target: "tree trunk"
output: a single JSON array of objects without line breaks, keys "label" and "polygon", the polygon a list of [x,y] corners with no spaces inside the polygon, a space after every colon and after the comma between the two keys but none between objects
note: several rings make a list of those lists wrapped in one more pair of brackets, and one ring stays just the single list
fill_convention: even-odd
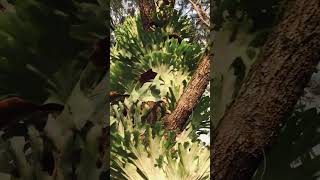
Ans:
[{"label": "tree trunk", "polygon": [[142,21],[144,30],[147,31],[151,31],[152,29],[152,25],[154,24],[153,15],[156,11],[156,9],[155,4],[153,0],[139,0],[138,2],[139,6],[140,14]]},{"label": "tree trunk", "polygon": [[180,98],[178,102],[175,110],[166,118],[165,119],[164,124],[166,129],[171,131],[174,130],[179,130],[179,131],[183,130],[185,124],[188,118],[191,114],[193,110],[201,96],[204,92],[210,80],[210,56],[206,55],[205,55],[194,73],[191,80],[188,84],[187,88],[186,89]]},{"label": "tree trunk", "polygon": [[211,151],[211,177],[215,180],[249,180],[258,167],[259,163],[262,159],[264,151],[267,151],[279,131],[279,127],[283,121],[292,110],[315,69],[320,59],[320,13],[319,0],[296,0],[286,15],[269,37],[261,52],[257,61],[252,67],[247,78],[242,86],[238,96],[229,108],[225,113],[216,131]]}]

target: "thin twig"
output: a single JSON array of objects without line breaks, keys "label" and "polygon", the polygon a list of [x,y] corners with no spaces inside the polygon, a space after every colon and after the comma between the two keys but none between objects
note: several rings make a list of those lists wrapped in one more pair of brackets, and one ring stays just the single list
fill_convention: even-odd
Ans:
[{"label": "thin twig", "polygon": [[199,17],[199,18],[205,26],[206,25],[209,29],[210,27],[210,23],[208,22],[210,19],[209,15],[200,7],[202,6],[198,6],[198,4],[194,2],[192,1],[194,0],[189,0],[189,1],[191,4],[193,8],[197,13]]}]

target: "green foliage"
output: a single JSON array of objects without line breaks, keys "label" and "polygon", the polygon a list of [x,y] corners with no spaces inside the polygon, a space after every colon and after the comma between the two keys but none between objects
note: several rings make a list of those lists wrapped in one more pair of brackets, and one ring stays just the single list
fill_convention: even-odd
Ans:
[{"label": "green foliage", "polygon": [[213,10],[213,14],[215,22],[215,28],[220,29],[226,21],[240,21],[244,20],[248,21],[252,21],[253,25],[251,31],[255,31],[258,29],[262,29],[271,27],[275,24],[275,19],[279,17],[279,11],[278,11],[281,7],[281,1],[273,0],[265,0],[261,1],[245,0],[234,1],[230,0],[215,0],[214,2],[217,8]]},{"label": "green foliage", "polygon": [[162,101],[166,102],[170,105],[168,109],[173,110],[176,104],[177,100],[182,94],[185,87],[185,84],[189,81],[190,77],[189,73],[185,72],[181,72],[176,70],[171,66],[169,67],[165,65],[158,65],[160,66],[155,66],[154,70],[158,73],[156,77],[150,82],[145,82],[141,88],[139,82],[132,90],[127,92],[130,94],[129,100],[130,98],[133,101],[139,100],[144,102],[151,101],[157,102]]},{"label": "green foliage", "polygon": [[1,79],[2,85],[0,91],[1,94],[16,94],[42,103],[48,95],[46,88],[52,88],[53,84],[48,82],[54,81],[54,75],[63,65],[75,65],[82,70],[88,62],[88,57],[93,50],[93,42],[101,36],[105,36],[105,24],[99,19],[106,18],[104,14],[106,8],[103,8],[103,4],[91,4],[79,2],[63,1],[42,1],[30,0],[20,1],[14,1],[14,5],[8,6],[6,10],[0,14],[0,48],[0,59]]},{"label": "green foliage", "polygon": [[[143,31],[140,17],[127,17],[123,23],[115,28],[115,44],[111,47],[110,89],[130,95],[122,101],[111,104],[110,112],[111,134],[111,179],[118,179],[191,179],[209,179],[209,149],[202,143],[196,140],[198,136],[197,132],[202,128],[207,128],[210,123],[208,110],[209,106],[207,94],[201,100],[201,105],[193,113],[189,120],[189,126],[184,132],[176,137],[172,132],[167,132],[162,125],[164,120],[174,109],[201,57],[204,49],[191,40],[192,34],[190,20],[176,10],[158,7],[155,14],[156,22],[153,31],[147,32]],[[157,74],[146,82],[141,82],[143,74],[148,73],[150,69]]]},{"label": "green foliage", "polygon": [[[121,24],[114,30],[116,43],[111,48],[110,89],[122,93],[133,94],[137,92],[132,89],[140,89],[137,94],[145,93],[144,90],[155,88],[159,90],[160,94],[155,98],[151,96],[144,101],[168,101],[169,105],[169,110],[173,110],[177,101],[190,78],[192,73],[195,69],[204,49],[194,42],[189,39],[193,36],[191,21],[186,17],[181,15],[181,12],[167,8],[161,9],[159,7],[156,16],[159,22],[153,31],[147,32],[143,31],[141,20],[139,16],[135,17],[127,17],[123,24]],[[141,84],[139,82],[141,74],[151,69],[158,74],[152,82],[153,84],[148,87],[140,88]],[[203,116],[203,118],[195,119],[200,121],[206,119],[206,123],[195,122],[193,129],[197,130],[203,127],[208,127],[209,117],[208,113],[201,115],[200,110],[193,114],[197,117]],[[172,33],[178,34],[182,39],[171,37]],[[208,106],[203,107],[208,109]],[[169,13],[164,14],[163,12]]]},{"label": "green foliage", "polygon": [[[194,70],[197,62],[202,52],[200,46],[189,43],[184,40],[180,42],[176,39],[169,39],[169,35],[172,33],[178,33],[183,39],[183,34],[188,34],[190,26],[186,23],[186,19],[176,19],[178,22],[183,21],[180,23],[170,23],[162,28],[158,28],[153,32],[144,32],[142,26],[140,18],[128,17],[125,22],[117,27],[115,31],[116,44],[111,49],[111,67],[110,71],[111,75],[111,89],[113,90],[122,91],[127,88],[126,85],[130,84],[134,81],[136,81],[140,74],[153,67],[163,64],[171,66],[178,69]],[[185,28],[180,31],[181,27]]]},{"label": "green foliage", "polygon": [[[208,179],[209,175],[210,153],[208,148],[196,141],[194,142],[188,137],[191,132],[191,128],[183,132],[176,138],[169,133],[164,131],[161,126],[161,122],[151,125],[143,123],[143,118],[148,110],[141,110],[142,101],[137,101],[134,103],[130,102],[130,99],[126,99],[124,103],[120,103],[112,106],[111,115],[111,170],[111,177],[114,179],[130,179],[134,180],[143,179],[183,179]],[[128,113],[123,114],[124,111]]]},{"label": "green foliage", "polygon": [[320,114],[316,108],[310,108],[310,109],[296,110],[287,120],[283,127],[276,144],[272,147],[271,151],[267,156],[266,162],[261,165],[255,177],[257,179],[261,179],[262,173],[264,173],[262,180],[289,178],[294,180],[305,179],[317,179],[316,173],[319,171],[319,147],[320,135],[319,131],[320,123]]},{"label": "green foliage", "polygon": [[[248,73],[251,66],[255,61],[260,53],[260,49],[265,42],[268,35],[278,22],[282,15],[287,2],[286,0],[281,1],[269,0],[258,1],[244,0],[235,1],[231,0],[218,0],[214,1],[216,8],[211,9],[212,17],[214,21],[214,30],[210,33],[214,34],[214,42],[211,50],[215,56],[215,64],[211,72],[213,78],[212,82],[213,96],[215,100],[211,105],[214,115],[213,123],[215,128],[227,107],[232,101],[241,87],[242,81]],[[240,66],[234,66],[235,62]]]},{"label": "green foliage", "polygon": [[6,10],[0,13],[0,72],[1,83],[0,94],[3,98],[13,95],[18,95],[22,98],[41,104],[46,103],[57,103],[65,107],[63,111],[54,113],[36,112],[20,118],[20,122],[1,130],[0,147],[0,179],[15,179],[24,180],[43,179],[47,180],[56,179],[98,179],[106,173],[107,168],[105,162],[107,157],[104,147],[106,143],[106,102],[105,93],[108,77],[103,71],[92,64],[89,58],[95,49],[94,45],[97,40],[107,36],[105,33],[107,13],[107,2],[94,0],[85,2],[80,0],[73,1],[53,0],[40,1],[36,0],[17,0],[9,4],[4,1],[6,5]]}]

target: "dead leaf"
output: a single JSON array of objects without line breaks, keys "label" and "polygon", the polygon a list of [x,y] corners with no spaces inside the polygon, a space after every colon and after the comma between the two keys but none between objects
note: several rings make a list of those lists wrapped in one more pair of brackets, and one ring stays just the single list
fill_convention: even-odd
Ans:
[{"label": "dead leaf", "polygon": [[141,74],[140,77],[139,81],[141,85],[141,87],[144,83],[148,82],[156,77],[157,73],[152,71],[152,69],[149,69],[149,70]]},{"label": "dead leaf", "polygon": [[37,111],[50,112],[62,111],[63,110],[63,106],[58,104],[52,103],[47,104],[43,105],[39,105],[23,99],[19,97],[11,97],[0,101],[0,128],[3,128],[8,126],[13,125],[19,121],[19,118],[26,116]]},{"label": "dead leaf", "polygon": [[115,91],[110,91],[109,95],[110,99],[110,102],[118,101],[122,100],[121,101],[125,98],[130,96],[131,95],[123,94],[119,93]]}]

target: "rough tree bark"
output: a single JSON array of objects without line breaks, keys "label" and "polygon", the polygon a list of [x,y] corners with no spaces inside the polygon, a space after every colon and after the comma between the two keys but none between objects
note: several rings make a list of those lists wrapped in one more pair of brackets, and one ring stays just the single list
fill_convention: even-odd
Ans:
[{"label": "rough tree bark", "polygon": [[179,99],[179,100],[175,109],[167,118],[165,118],[164,124],[166,129],[171,131],[173,130],[177,130],[182,131],[188,118],[191,114],[201,96],[204,92],[210,80],[210,56],[206,54],[202,59],[196,70],[193,75],[191,80],[188,84],[184,92]]},{"label": "rough tree bark", "polygon": [[167,5],[168,7],[168,5],[173,8],[175,4],[175,0],[163,0],[164,5]]},{"label": "rough tree bark", "polygon": [[291,111],[299,98],[316,67],[320,58],[320,0],[297,0],[292,2],[292,6],[274,31],[269,37],[261,52],[257,61],[252,67],[246,80],[242,87],[238,96],[227,110],[224,115],[217,129],[211,151],[211,177],[215,180],[247,180],[251,178],[263,156],[263,152],[268,150],[279,130],[280,124]]},{"label": "rough tree bark", "polygon": [[151,31],[152,29],[152,25],[154,24],[153,15],[156,11],[156,8],[155,4],[153,0],[138,0],[138,3],[140,12],[143,25],[144,30],[147,31]]}]

